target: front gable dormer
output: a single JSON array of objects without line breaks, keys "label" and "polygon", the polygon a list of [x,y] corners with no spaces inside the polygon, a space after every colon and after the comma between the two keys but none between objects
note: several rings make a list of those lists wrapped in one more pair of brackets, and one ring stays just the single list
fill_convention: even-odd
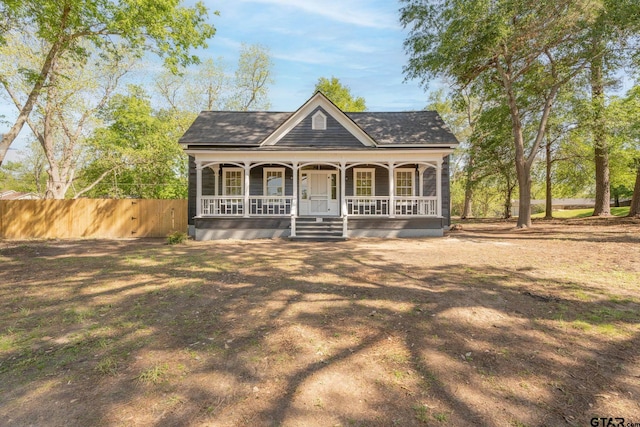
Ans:
[{"label": "front gable dormer", "polygon": [[261,146],[289,146],[302,147],[306,146],[323,147],[376,147],[375,141],[351,119],[320,92],[316,92],[304,105],[294,113],[279,127],[261,143]]}]

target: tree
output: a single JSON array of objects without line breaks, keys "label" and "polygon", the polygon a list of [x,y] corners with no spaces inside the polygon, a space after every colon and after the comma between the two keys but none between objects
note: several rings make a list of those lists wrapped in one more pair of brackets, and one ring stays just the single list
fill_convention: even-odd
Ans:
[{"label": "tree", "polygon": [[636,177],[632,199],[630,206],[630,210],[628,216],[631,217],[635,217],[640,218],[640,159],[637,159],[635,166],[636,166]]},{"label": "tree", "polygon": [[231,97],[228,102],[228,109],[236,111],[261,110],[265,110],[269,109],[270,105],[268,98],[268,86],[273,83],[271,71],[273,65],[267,48],[259,45],[246,45],[242,44],[238,65],[235,72],[234,89],[235,93]]},{"label": "tree", "polygon": [[472,172],[477,183],[481,181],[490,181],[493,187],[500,190],[502,197],[502,215],[506,220],[512,216],[511,207],[513,195],[517,182],[513,165],[515,156],[514,147],[510,140],[511,134],[508,117],[509,112],[505,105],[494,105],[489,107],[485,107],[477,119],[474,131],[470,137],[470,142],[476,151]]},{"label": "tree", "polygon": [[[472,216],[472,204],[474,189],[478,182],[475,165],[478,147],[472,143],[470,137],[474,131],[476,123],[482,112],[485,101],[481,93],[474,93],[470,88],[466,88],[446,98],[444,91],[441,89],[430,94],[427,109],[436,110],[449,126],[461,145],[456,150],[454,157],[460,160],[462,171],[461,177],[464,181],[464,194],[463,205],[460,215],[463,220]],[[454,174],[458,171],[454,169],[459,166],[455,164],[451,166]]]},{"label": "tree", "polygon": [[190,124],[198,113],[203,110],[234,110],[238,111],[257,110],[264,110],[269,108],[269,85],[274,82],[271,76],[273,64],[269,56],[269,51],[261,45],[243,45],[233,79],[227,76],[227,67],[220,57],[216,60],[208,59],[201,63],[182,70],[177,75],[167,71],[160,73],[154,83],[154,88],[170,109],[183,115],[187,118],[186,125]]},{"label": "tree", "polygon": [[[523,0],[499,0],[488,2],[481,0],[403,0],[404,5],[401,9],[401,22],[411,30],[404,45],[410,56],[405,72],[409,78],[420,78],[424,84],[437,77],[446,77],[458,90],[473,84],[496,87],[495,94],[508,106],[515,153],[515,163],[520,201],[518,227],[522,228],[531,226],[530,202],[531,198],[531,170],[545,134],[548,118],[558,91],[588,65],[590,57],[577,50],[589,35],[588,29],[599,11],[598,3],[590,0],[541,0],[534,2]],[[525,123],[536,129],[531,138],[526,140],[523,130]]]},{"label": "tree", "polygon": [[590,36],[587,41],[587,51],[590,58],[589,69],[589,81],[591,93],[591,129],[593,141],[595,166],[595,199],[594,216],[610,216],[610,189],[609,146],[607,128],[605,93],[607,77],[617,71],[630,57],[630,52],[637,49],[629,49],[629,44],[640,29],[640,22],[637,18],[640,14],[640,3],[636,0],[603,0],[603,6],[600,10],[597,18],[590,27]]},{"label": "tree", "polygon": [[632,199],[630,207],[629,217],[635,217],[640,218],[640,85],[637,85],[630,90],[624,100],[625,107],[625,111],[629,112],[629,121],[630,125],[628,128],[628,144],[631,150],[633,150],[634,156],[632,165],[636,175]]},{"label": "tree", "polygon": [[[86,44],[91,44],[104,51],[116,50],[124,47],[140,56],[149,51],[161,56],[168,67],[175,70],[178,65],[185,65],[197,61],[197,57],[190,54],[191,47],[206,46],[206,40],[214,35],[215,29],[206,22],[207,10],[200,1],[192,7],[183,7],[177,0],[85,0],[81,2],[73,0],[2,0],[1,5],[11,15],[2,23],[8,29],[1,34],[1,42],[9,32],[33,34],[45,48],[38,66],[24,72],[24,82],[31,84],[26,101],[19,108],[19,114],[10,130],[4,134],[0,143],[0,166],[6,153],[24,125],[52,75],[52,70],[59,59],[76,60],[79,67],[87,57]],[[0,83],[7,89],[8,83],[4,75],[0,75]],[[112,39],[119,39],[119,44],[115,45]]]},{"label": "tree", "polygon": [[[105,105],[116,88],[120,79],[125,75],[132,66],[130,61],[120,55],[109,52],[99,54],[93,46],[89,45],[86,48],[87,55],[78,67],[78,61],[60,57],[52,64],[49,80],[42,93],[36,100],[34,112],[25,120],[42,147],[48,166],[47,171],[48,179],[45,198],[63,199],[72,185],[82,156],[83,141],[97,123],[95,113]],[[12,59],[9,64],[0,65],[0,71],[7,81],[6,92],[10,99],[18,108],[28,96],[30,87],[16,70],[27,69],[37,62],[42,51],[36,41],[25,37],[19,40],[11,36],[4,47],[0,48],[3,57]]]},{"label": "tree", "polygon": [[44,195],[47,181],[45,172],[46,160],[43,150],[39,142],[33,140],[27,147],[26,151],[20,151],[20,161],[8,161],[4,163],[0,169],[0,189],[10,189],[21,192],[34,193],[41,197]]},{"label": "tree", "polygon": [[153,111],[149,97],[143,89],[138,86],[129,86],[127,95],[115,95],[101,114],[108,127],[98,128],[88,142],[91,162],[83,169],[80,179],[86,183],[93,183],[75,197],[85,194],[95,197],[109,197],[118,198],[127,197],[150,198],[187,198],[187,164],[186,157],[176,142],[181,131],[175,124],[173,116],[166,111]]},{"label": "tree", "polygon": [[315,86],[314,92],[320,91],[340,109],[345,112],[359,112],[366,111],[366,106],[365,99],[361,97],[355,97],[352,95],[349,87],[341,84],[338,78],[332,76],[330,80],[321,76]]}]

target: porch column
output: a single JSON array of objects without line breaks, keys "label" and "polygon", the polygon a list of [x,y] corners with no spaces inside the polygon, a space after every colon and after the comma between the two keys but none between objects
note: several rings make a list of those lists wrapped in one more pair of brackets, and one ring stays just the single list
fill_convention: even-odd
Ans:
[{"label": "porch column", "polygon": [[419,191],[418,196],[423,198],[424,194],[424,173],[426,169],[427,166],[422,164],[418,166]]},{"label": "porch column", "polygon": [[347,212],[346,197],[346,162],[340,162],[340,196],[341,216],[345,216],[349,213]]},{"label": "porch column", "polygon": [[290,211],[291,218],[291,222],[290,237],[296,237],[296,219],[298,215],[298,207],[297,203],[298,199],[298,163],[296,162],[292,162],[293,186],[293,196],[291,204],[291,213]]},{"label": "porch column", "polygon": [[201,199],[202,201],[202,164],[200,161],[196,161],[196,217],[200,217],[202,214],[202,204]]},{"label": "porch column", "polygon": [[214,196],[218,196],[219,194],[219,180],[220,164],[215,164],[215,165],[211,167],[211,168],[214,173]]},{"label": "porch column", "polygon": [[443,160],[439,159],[437,162],[436,179],[436,185],[437,207],[437,213],[436,211],[438,217],[442,217],[442,176],[441,178],[442,172],[442,166]]},{"label": "porch column", "polygon": [[395,183],[394,170],[395,172],[394,162],[388,162],[389,170],[389,217],[394,219],[395,215]]},{"label": "porch column", "polygon": [[[420,197],[424,197],[424,173],[427,167],[427,166],[422,164],[418,166],[419,191],[418,196]],[[419,200],[418,203],[419,210],[418,214],[422,215],[426,214],[424,201]]]},{"label": "porch column", "polygon": [[348,230],[347,220],[348,214],[346,200],[346,162],[340,162],[340,195],[341,215],[343,219],[343,237],[347,238]]},{"label": "porch column", "polygon": [[250,200],[249,196],[250,184],[250,162],[246,161],[244,163],[244,200],[243,215],[246,219],[250,216]]}]

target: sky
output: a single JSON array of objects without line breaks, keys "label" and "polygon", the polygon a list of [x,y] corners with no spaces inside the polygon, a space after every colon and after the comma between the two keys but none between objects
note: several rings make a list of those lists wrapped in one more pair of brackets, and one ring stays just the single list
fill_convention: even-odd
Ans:
[{"label": "sky", "polygon": [[269,49],[274,64],[273,75],[275,82],[270,89],[271,111],[295,111],[313,94],[315,85],[320,77],[337,77],[341,83],[349,87],[353,95],[364,97],[369,111],[389,111],[422,110],[428,101],[425,92],[416,81],[404,81],[403,66],[408,62],[402,45],[406,34],[399,22],[399,1],[390,0],[204,0],[209,9],[221,12],[211,20],[218,31],[201,56],[222,57],[231,65],[235,65],[241,44],[261,44]]},{"label": "sky", "polygon": [[[242,44],[260,44],[268,49],[273,62],[273,83],[269,89],[270,111],[294,111],[313,95],[315,85],[320,77],[337,77],[342,84],[350,88],[353,95],[365,98],[368,111],[402,111],[423,109],[427,103],[427,94],[417,81],[406,81],[402,71],[408,60],[402,44],[407,34],[399,22],[400,2],[393,0],[203,0],[209,11],[209,22],[215,26],[216,34],[209,42],[208,48],[194,52],[202,59],[222,59],[232,70],[236,66]],[[23,150],[31,135],[26,125],[7,155],[7,160],[17,160],[19,150]],[[0,110],[7,123],[14,121],[18,111],[3,101]],[[6,123],[0,123],[0,133],[6,132],[10,126]],[[195,0],[186,0],[186,5],[193,4]]]}]

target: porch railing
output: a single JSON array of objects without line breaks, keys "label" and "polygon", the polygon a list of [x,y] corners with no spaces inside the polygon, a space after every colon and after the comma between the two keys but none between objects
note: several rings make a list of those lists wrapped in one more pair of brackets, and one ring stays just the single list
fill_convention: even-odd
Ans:
[{"label": "porch railing", "polygon": [[249,202],[250,204],[250,215],[279,216],[290,215],[293,197],[291,196],[278,197],[270,196],[250,196]]},{"label": "porch railing", "polygon": [[[388,196],[363,197],[359,196],[347,196],[345,199],[348,216],[387,216],[391,214],[398,216],[437,216],[437,197],[395,197],[392,209],[390,209],[390,201]],[[245,201],[243,196],[201,196],[201,216],[245,216]],[[248,215],[255,216],[286,216],[291,215],[293,196],[249,196]]]},{"label": "porch railing", "polygon": [[[356,196],[345,197],[347,208],[347,212],[349,216],[386,216],[390,214],[389,209],[389,196],[366,197]],[[394,200],[393,214],[399,216],[437,216],[437,197],[400,197],[396,196]]]},{"label": "porch railing", "polygon": [[[243,196],[202,196],[201,201],[201,215],[206,216],[245,216],[245,201]],[[249,196],[249,215],[258,216],[285,216],[291,214],[292,196]]]},{"label": "porch railing", "polygon": [[389,214],[389,197],[385,196],[372,197],[352,196],[347,196],[345,199],[347,207],[347,213],[351,216],[385,216]]},{"label": "porch railing", "polygon": [[395,197],[395,215],[404,216],[437,216],[437,197]]}]

